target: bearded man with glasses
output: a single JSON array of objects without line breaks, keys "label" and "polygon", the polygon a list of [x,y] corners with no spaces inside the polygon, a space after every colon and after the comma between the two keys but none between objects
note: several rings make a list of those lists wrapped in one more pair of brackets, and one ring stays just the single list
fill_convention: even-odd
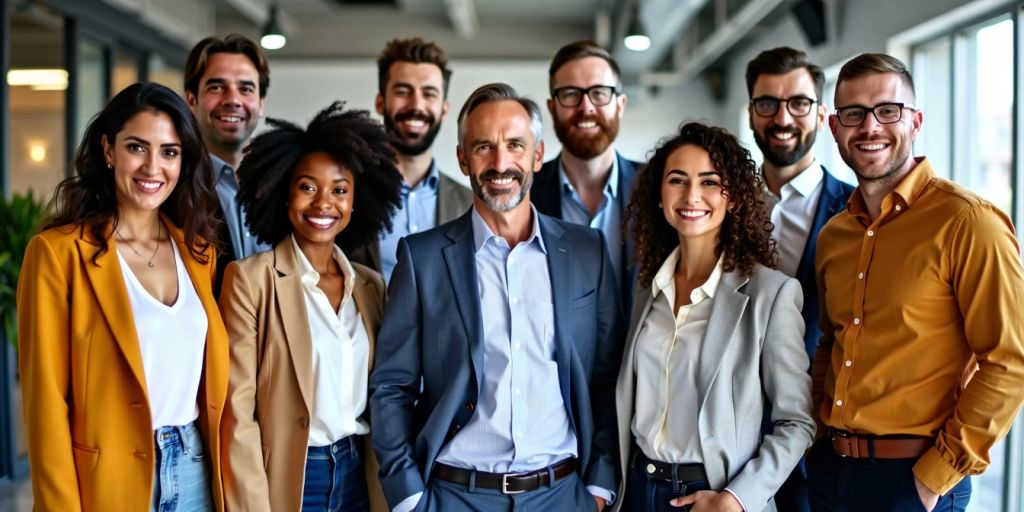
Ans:
[{"label": "bearded man with glasses", "polygon": [[971,496],[970,476],[982,473],[991,461],[989,451],[1008,431],[1024,400],[1024,326],[1020,321],[1024,275],[1013,225],[1006,214],[972,192],[937,176],[927,157],[912,158],[911,145],[921,131],[924,115],[916,106],[913,79],[903,63],[887,54],[862,54],[844,65],[839,74],[835,96],[836,111],[828,120],[843,159],[857,175],[858,186],[845,208],[820,233],[816,268],[822,308],[822,337],[813,363],[812,390],[820,437],[807,456],[810,502],[814,511],[879,510],[964,511]]},{"label": "bearded man with glasses", "polygon": [[613,148],[627,101],[622,86],[618,65],[607,50],[593,42],[584,40],[571,43],[560,48],[549,67],[549,85],[552,96],[546,102],[557,135],[563,150],[553,159],[545,163],[536,177],[532,195],[533,203],[539,212],[574,223],[590,226],[603,232],[608,244],[614,270],[622,291],[622,297],[630,297],[635,274],[632,265],[632,248],[623,240],[621,224],[623,210],[628,203],[635,173],[642,164],[625,158]]}]

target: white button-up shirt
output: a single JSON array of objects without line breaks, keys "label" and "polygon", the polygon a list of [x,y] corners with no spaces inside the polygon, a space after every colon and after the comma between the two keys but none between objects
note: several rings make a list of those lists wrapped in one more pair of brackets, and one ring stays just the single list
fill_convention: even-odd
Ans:
[{"label": "white button-up shirt", "polygon": [[774,225],[772,237],[777,242],[780,270],[791,277],[796,275],[808,238],[822,190],[823,171],[819,163],[816,161],[780,188],[780,197],[766,189],[766,196],[771,206],[771,221]]}]

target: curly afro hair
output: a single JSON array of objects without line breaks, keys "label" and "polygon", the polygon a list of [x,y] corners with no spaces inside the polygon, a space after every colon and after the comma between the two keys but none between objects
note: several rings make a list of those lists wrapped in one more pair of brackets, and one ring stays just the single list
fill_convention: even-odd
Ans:
[{"label": "curly afro hair", "polygon": [[272,129],[255,137],[245,149],[245,155],[238,169],[239,183],[238,201],[246,209],[249,227],[261,242],[276,244],[294,231],[287,213],[290,184],[293,171],[306,155],[317,152],[327,153],[337,162],[352,172],[355,180],[353,210],[349,225],[336,237],[335,243],[346,252],[376,240],[381,230],[392,228],[391,217],[400,203],[401,175],[396,166],[392,144],[396,141],[366,110],[345,110],[343,102],[337,101],[318,113],[305,130],[290,122],[277,119],[266,119]]},{"label": "curly afro hair", "polygon": [[777,254],[774,241],[771,237],[773,226],[770,220],[770,211],[764,197],[763,179],[749,153],[732,134],[721,128],[691,122],[681,126],[679,133],[662,140],[648,163],[640,172],[635,181],[634,190],[626,210],[624,228],[635,242],[636,260],[639,267],[639,283],[649,285],[663,262],[679,243],[679,235],[666,219],[660,206],[663,175],[669,156],[683,146],[694,145],[707,151],[715,169],[722,173],[722,185],[729,198],[730,205],[722,224],[715,254],[723,258],[723,271],[739,270],[749,277],[756,262],[771,268],[776,268]]}]

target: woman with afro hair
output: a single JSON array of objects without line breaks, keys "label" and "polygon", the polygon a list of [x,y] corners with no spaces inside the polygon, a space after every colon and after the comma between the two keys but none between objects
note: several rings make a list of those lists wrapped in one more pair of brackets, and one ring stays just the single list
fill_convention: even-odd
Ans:
[{"label": "woman with afro hair", "polygon": [[381,275],[364,266],[349,262],[345,252],[377,239],[380,230],[390,228],[390,216],[399,201],[400,177],[391,147],[395,140],[365,111],[345,110],[339,101],[320,112],[305,129],[284,121],[268,120],[272,129],[253,138],[239,167],[239,201],[248,213],[249,229],[274,248],[228,265],[219,303],[230,338],[231,365],[228,399],[222,429],[225,442],[225,495],[229,511],[370,510],[370,489],[378,489],[375,464],[366,462],[373,452],[364,446],[369,433],[367,383],[386,293]]},{"label": "woman with afro hair", "polygon": [[[815,426],[812,419],[808,359],[803,346],[802,294],[799,282],[774,269],[776,256],[762,179],[748,152],[724,129],[688,122],[675,135],[662,142],[638,177],[626,214],[627,226],[635,241],[639,278],[634,291],[631,321],[616,392],[622,482],[616,507],[631,511],[704,510],[725,511],[775,511],[773,496],[812,442]],[[767,430],[762,436],[763,416]]]}]

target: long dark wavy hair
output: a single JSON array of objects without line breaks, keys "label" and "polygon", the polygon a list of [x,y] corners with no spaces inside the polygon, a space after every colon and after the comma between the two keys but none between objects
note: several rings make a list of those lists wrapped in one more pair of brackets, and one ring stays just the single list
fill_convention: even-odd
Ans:
[{"label": "long dark wavy hair", "polygon": [[401,175],[396,166],[392,144],[398,140],[390,134],[364,110],[345,110],[343,102],[337,101],[318,113],[305,130],[289,121],[267,118],[267,124],[273,128],[256,136],[246,148],[244,157],[238,169],[239,183],[238,201],[247,210],[249,226],[260,241],[275,245],[294,231],[287,212],[292,172],[306,155],[317,152],[327,153],[338,163],[351,171],[355,180],[353,208],[349,225],[336,236],[335,242],[345,253],[376,240],[381,230],[392,228],[391,216],[400,203]]},{"label": "long dark wavy hair", "polygon": [[50,204],[55,213],[44,228],[78,226],[88,231],[100,246],[92,256],[93,262],[109,249],[109,238],[118,225],[118,210],[113,171],[107,167],[104,155],[103,137],[111,144],[127,122],[141,112],[152,111],[164,113],[172,120],[181,144],[181,167],[178,181],[168,197],[159,207],[159,211],[184,232],[186,245],[194,258],[206,264],[217,239],[217,201],[213,187],[212,166],[194,117],[185,102],[172,90],[158,83],[134,83],[115,95],[91,121],[86,129],[72,164],[76,175],[61,181]]},{"label": "long dark wavy hair", "polygon": [[691,145],[707,150],[714,167],[722,176],[722,185],[730,203],[723,221],[715,251],[722,259],[723,272],[739,269],[745,277],[751,274],[756,262],[771,268],[776,268],[777,252],[771,236],[773,227],[768,206],[764,198],[763,179],[749,153],[732,134],[721,128],[691,122],[681,126],[678,133],[661,141],[647,164],[638,174],[630,201],[625,213],[625,228],[634,241],[640,284],[649,285],[663,262],[679,243],[679,235],[665,218],[660,204],[663,177],[668,157],[682,146]]}]

